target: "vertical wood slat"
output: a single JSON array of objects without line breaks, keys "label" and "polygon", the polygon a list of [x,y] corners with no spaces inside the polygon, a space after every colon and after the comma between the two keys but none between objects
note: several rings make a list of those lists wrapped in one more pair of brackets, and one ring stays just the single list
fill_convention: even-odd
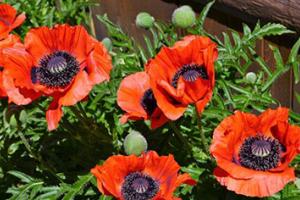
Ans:
[{"label": "vertical wood slat", "polygon": [[[165,21],[170,21],[173,10],[178,6],[170,1],[167,2],[159,0],[99,0],[101,5],[98,7],[93,8],[93,14],[102,14],[107,13],[110,19],[122,27],[122,29],[143,44],[143,35],[150,34],[146,31],[135,26],[135,18],[138,13],[142,11],[148,12],[157,19]],[[295,102],[294,92],[293,91],[295,87],[300,93],[300,86],[294,86],[292,74],[291,72],[287,72],[284,76],[280,77],[272,86],[271,91],[274,97],[280,101],[282,106],[286,106],[292,108],[299,112],[300,110],[300,105]],[[242,20],[214,10],[211,10],[209,15],[204,24],[206,30],[212,34],[216,35],[222,39],[222,32],[228,32],[229,29],[233,28],[238,31],[242,31]],[[272,51],[268,46],[271,43],[266,40],[258,41],[257,50],[258,54],[264,58],[269,66],[275,66],[275,62]],[[104,26],[95,18],[96,30],[98,38],[102,38],[106,36],[106,32]],[[288,48],[279,46],[279,48],[283,56],[283,59],[286,60],[288,56],[289,50]],[[251,70],[259,69],[259,67],[254,65]],[[198,6],[195,10],[201,10]]]},{"label": "vertical wood slat", "polygon": [[[100,6],[93,8],[93,12],[97,14],[102,14],[107,13],[109,18],[114,22],[121,26],[124,31],[129,34],[133,37],[137,39],[137,41],[143,41],[143,35],[150,34],[146,30],[136,27],[135,22],[136,15],[140,12],[145,11],[149,12],[153,16],[157,19],[167,20],[170,21],[172,13],[176,6],[175,4],[171,4],[160,0],[142,0],[144,1],[138,0],[100,0]],[[106,36],[105,27],[95,18],[96,28],[97,37],[102,38]]]}]

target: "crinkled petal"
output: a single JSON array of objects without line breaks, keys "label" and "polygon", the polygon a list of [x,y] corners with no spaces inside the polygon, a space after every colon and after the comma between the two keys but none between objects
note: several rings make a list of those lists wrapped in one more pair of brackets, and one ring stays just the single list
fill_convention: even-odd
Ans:
[{"label": "crinkled petal", "polygon": [[276,193],[283,189],[286,184],[295,180],[294,170],[291,168],[286,169],[283,173],[268,173],[270,172],[264,174],[262,173],[254,176],[250,179],[237,179],[230,176],[227,172],[219,167],[215,169],[214,174],[216,178],[221,185],[226,186],[227,189],[246,196],[253,197],[266,197],[271,196]]}]

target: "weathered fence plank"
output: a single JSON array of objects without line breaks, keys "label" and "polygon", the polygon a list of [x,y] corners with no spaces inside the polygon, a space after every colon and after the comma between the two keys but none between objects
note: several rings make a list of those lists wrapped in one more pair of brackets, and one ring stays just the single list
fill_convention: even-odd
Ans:
[{"label": "weathered fence plank", "polygon": [[[300,5],[299,0],[216,0],[216,6],[219,10],[226,11],[233,15],[238,16],[241,18],[251,20],[248,15],[250,15],[256,18],[262,19],[268,21],[276,21],[295,29],[300,31]],[[203,1],[204,0],[194,0],[195,2],[204,3],[208,2],[207,0]]]}]

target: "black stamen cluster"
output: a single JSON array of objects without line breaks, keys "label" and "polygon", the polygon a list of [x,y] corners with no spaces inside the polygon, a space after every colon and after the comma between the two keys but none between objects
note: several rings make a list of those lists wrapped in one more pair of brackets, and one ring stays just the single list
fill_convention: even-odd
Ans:
[{"label": "black stamen cluster", "polygon": [[63,88],[69,85],[80,69],[79,64],[75,57],[64,51],[57,51],[53,53],[48,55],[47,55],[40,60],[39,67],[33,67],[31,71],[31,79],[33,83],[37,83],[38,82],[43,85],[50,88]]},{"label": "black stamen cluster", "polygon": [[280,161],[281,145],[277,139],[275,139],[268,137],[258,136],[252,137],[247,138],[242,145],[239,152],[239,161],[241,165],[247,168],[248,168],[260,171],[265,171],[277,167]]},{"label": "black stamen cluster", "polygon": [[141,104],[144,109],[149,116],[151,116],[156,108],[157,108],[157,103],[152,90],[150,89],[149,89],[145,91],[143,96],[141,100]]},{"label": "black stamen cluster", "polygon": [[206,69],[204,66],[200,66],[196,64],[189,64],[182,66],[175,74],[172,79],[171,85],[175,88],[177,88],[178,81],[181,75],[186,81],[192,82],[196,81],[199,78],[203,78],[201,79],[208,80],[209,78]]},{"label": "black stamen cluster", "polygon": [[[149,200],[151,199],[158,193],[159,189],[159,185],[157,181],[153,180],[150,176],[143,174],[140,172],[133,172],[125,177],[125,180],[122,186],[121,191],[122,197],[126,200]],[[142,184],[137,186],[136,179],[140,184]],[[139,188],[143,188],[145,190],[140,190]]]}]

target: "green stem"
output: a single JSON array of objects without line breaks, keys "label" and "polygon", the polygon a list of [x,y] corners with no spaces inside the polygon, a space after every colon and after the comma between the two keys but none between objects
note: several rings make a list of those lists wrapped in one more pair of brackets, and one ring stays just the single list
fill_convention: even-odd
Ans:
[{"label": "green stem", "polygon": [[82,104],[81,103],[80,101],[78,104],[77,102],[77,105],[80,111],[85,118],[88,119],[88,117]]},{"label": "green stem", "polygon": [[96,33],[94,20],[92,14],[92,8],[90,5],[88,13],[89,19],[89,23],[88,25],[90,29],[91,35],[96,38]]},{"label": "green stem", "polygon": [[30,155],[37,161],[41,164],[41,166],[53,176],[57,179],[58,179],[59,182],[63,183],[63,180],[58,176],[56,174],[52,168],[45,163],[41,157],[41,156],[38,155],[33,152],[31,148],[29,143],[22,132],[19,130],[18,129],[18,134],[22,142]]},{"label": "green stem", "polygon": [[89,129],[90,128],[88,120],[82,115],[80,110],[79,110],[74,106],[70,106],[70,108],[75,115],[83,124],[86,129]]},{"label": "green stem", "polygon": [[188,152],[192,155],[193,155],[191,146],[190,146],[188,141],[186,139],[181,133],[179,129],[175,124],[174,122],[170,121],[169,124],[172,129],[173,130],[175,134],[178,138],[183,144],[186,148]]},{"label": "green stem", "polygon": [[[85,129],[89,131],[92,134],[103,142],[107,143],[111,143],[111,139],[110,135],[103,133],[98,126],[96,122],[92,119],[88,118],[83,108],[79,106],[79,111],[77,107],[73,106],[70,107],[70,108],[75,115],[82,123]],[[101,134],[101,135],[97,133],[100,132]]]},{"label": "green stem", "polygon": [[31,154],[33,158],[37,159],[37,157],[32,151],[30,147],[30,145],[24,135],[21,131],[18,131],[18,134],[21,139],[22,142],[29,153],[30,154]]},{"label": "green stem", "polygon": [[208,143],[207,143],[205,135],[202,128],[201,120],[201,116],[199,112],[198,113],[197,109],[195,105],[195,111],[197,119],[197,122],[200,134],[201,140],[203,147],[205,153],[209,154],[209,150]]}]

